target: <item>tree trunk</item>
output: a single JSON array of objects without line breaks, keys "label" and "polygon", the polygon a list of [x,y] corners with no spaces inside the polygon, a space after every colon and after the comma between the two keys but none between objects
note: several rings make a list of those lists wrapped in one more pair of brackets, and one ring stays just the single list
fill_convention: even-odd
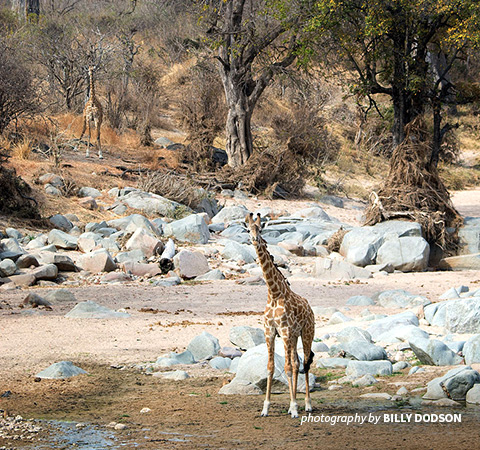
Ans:
[{"label": "tree trunk", "polygon": [[433,105],[433,134],[432,151],[430,161],[430,167],[437,167],[439,159],[440,151],[442,142],[441,123],[441,105],[436,101]]},{"label": "tree trunk", "polygon": [[228,165],[234,168],[245,164],[252,153],[253,148],[251,128],[251,114],[245,106],[245,102],[241,101],[237,103],[229,104],[226,126],[227,141],[226,144],[226,150],[228,157]]}]

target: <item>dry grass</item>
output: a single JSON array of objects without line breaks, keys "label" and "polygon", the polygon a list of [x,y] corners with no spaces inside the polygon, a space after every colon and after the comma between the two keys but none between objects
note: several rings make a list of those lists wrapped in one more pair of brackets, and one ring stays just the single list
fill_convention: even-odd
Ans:
[{"label": "dry grass", "polygon": [[12,154],[13,158],[21,160],[26,160],[30,159],[32,151],[32,140],[26,137],[24,137],[20,142],[12,144]]}]

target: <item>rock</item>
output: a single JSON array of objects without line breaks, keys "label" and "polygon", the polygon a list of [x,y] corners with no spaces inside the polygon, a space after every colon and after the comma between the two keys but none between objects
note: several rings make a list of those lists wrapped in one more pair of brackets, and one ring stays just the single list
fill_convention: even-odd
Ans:
[{"label": "rock", "polygon": [[420,339],[415,339],[413,342],[409,340],[409,345],[422,364],[439,366],[450,365],[456,365],[462,363],[462,358],[453,352],[442,342],[438,340]]},{"label": "rock", "polygon": [[220,210],[220,208],[215,198],[213,197],[207,196],[201,200],[196,207],[195,210],[198,214],[203,212],[207,214],[210,219],[214,217]]},{"label": "rock", "polygon": [[229,370],[230,373],[236,373],[237,369],[238,369],[238,365],[240,358],[241,357],[237,357],[233,359],[232,360]]},{"label": "rock", "polygon": [[360,397],[364,398],[373,399],[391,400],[391,395],[387,393],[368,393],[360,395]]},{"label": "rock", "polygon": [[[260,389],[264,390],[266,386],[267,376],[267,369],[268,357],[266,344],[262,344],[246,351],[239,360],[235,379],[245,380],[255,385]],[[280,385],[283,390],[288,386],[288,381],[284,369],[285,361],[284,357],[279,354],[284,350],[283,345],[279,343],[276,347],[276,351],[274,354],[274,360],[273,391]],[[305,392],[305,375],[299,373],[298,382],[298,392]],[[313,389],[315,381],[315,376],[310,373],[309,375],[310,389]]]},{"label": "rock", "polygon": [[434,379],[427,384],[427,392],[422,398],[428,400],[434,400],[448,398],[455,400],[465,400],[468,391],[476,384],[480,383],[480,374],[469,366],[462,366],[451,369],[443,376]]},{"label": "rock", "polygon": [[182,219],[174,221],[166,225],[163,231],[166,236],[173,236],[178,240],[184,242],[188,242],[202,244],[206,244],[211,236],[203,214],[192,214]]},{"label": "rock", "polygon": [[312,344],[312,350],[314,353],[327,352],[329,351],[329,348],[325,343],[321,342],[314,341]]},{"label": "rock", "polygon": [[147,277],[149,278],[157,275],[161,275],[162,271],[158,265],[154,263],[144,264],[133,261],[126,261],[120,265],[120,268],[126,273],[141,277]]},{"label": "rock", "polygon": [[466,398],[466,402],[472,404],[480,404],[480,384],[475,384],[472,388],[467,391]]},{"label": "rock", "polygon": [[100,249],[81,256],[78,263],[82,269],[93,273],[106,272],[114,271],[117,267],[117,266],[110,254],[106,249]]},{"label": "rock", "polygon": [[464,255],[448,257],[441,260],[438,265],[439,269],[444,270],[452,270],[456,271],[465,270],[480,270],[480,253],[476,253],[474,254]]},{"label": "rock", "polygon": [[480,363],[480,334],[471,337],[465,344],[463,348],[463,352],[465,359],[465,363],[468,365],[476,363]]},{"label": "rock", "polygon": [[411,368],[408,373],[409,376],[414,374],[418,372],[418,373],[423,372],[425,372],[425,369],[418,366],[415,366]]},{"label": "rock", "polygon": [[217,338],[208,333],[204,331],[201,335],[196,336],[189,344],[187,348],[191,353],[196,361],[210,359],[218,354],[220,347],[219,343]]},{"label": "rock", "polygon": [[463,406],[459,403],[451,399],[447,398],[437,400],[433,401],[429,400],[422,400],[421,405],[425,405],[449,407],[449,408],[454,407],[459,407]]},{"label": "rock", "polygon": [[14,275],[17,270],[17,265],[12,260],[7,258],[8,259],[3,259],[0,263],[0,277],[8,277],[12,275]]},{"label": "rock", "polygon": [[383,348],[367,342],[363,339],[340,343],[338,346],[332,346],[329,353],[332,357],[337,353],[339,349],[345,353],[345,357],[351,359],[362,361],[370,361],[387,360],[387,354]]},{"label": "rock", "polygon": [[246,326],[237,326],[230,329],[229,338],[230,342],[234,345],[238,347],[243,350],[247,350],[254,347],[266,342],[265,341],[264,331],[262,329]]},{"label": "rock", "polygon": [[63,271],[67,272],[70,271],[74,272],[78,270],[74,262],[68,255],[50,252],[45,252],[45,251],[37,254],[38,261],[42,264],[53,264],[57,267],[59,271]]},{"label": "rock", "polygon": [[448,301],[445,307],[445,327],[449,332],[460,333],[480,333],[480,297],[475,297],[473,298],[468,298]]},{"label": "rock", "polygon": [[328,325],[330,325],[348,322],[353,320],[353,319],[346,316],[342,313],[342,312],[338,311],[331,316],[328,322]]},{"label": "rock", "polygon": [[372,376],[373,375],[367,374],[352,382],[353,387],[354,386],[363,387],[370,386],[379,382]]},{"label": "rock", "polygon": [[47,264],[38,267],[32,270],[30,273],[35,276],[36,280],[54,280],[57,278],[58,274],[58,269],[56,265],[52,264]]},{"label": "rock", "polygon": [[33,292],[30,292],[26,297],[23,302],[23,305],[29,305],[33,307],[43,306],[50,307],[51,303],[50,302],[39,295]]},{"label": "rock", "polygon": [[388,236],[380,248],[378,249],[376,262],[380,264],[389,263],[396,269],[404,272],[419,271],[423,271],[427,268],[430,254],[430,247],[426,240],[421,237],[412,236],[404,237]]},{"label": "rock", "polygon": [[222,271],[218,269],[213,269],[215,270],[211,270],[203,275],[199,276],[196,277],[195,280],[200,281],[202,281],[224,280],[225,276]]},{"label": "rock", "polygon": [[254,384],[250,383],[249,381],[236,378],[234,378],[231,382],[225,385],[220,389],[218,393],[224,395],[257,395],[262,394],[262,390]]},{"label": "rock", "polygon": [[374,303],[373,299],[367,296],[361,295],[356,295],[358,296],[353,296],[348,299],[346,303],[346,305],[353,306],[364,306],[373,305]]},{"label": "rock", "polygon": [[190,364],[194,364],[196,361],[192,354],[189,350],[187,350],[179,354],[172,352],[166,357],[159,357],[156,362],[157,365],[161,367],[169,367],[174,365],[183,364],[189,365]]},{"label": "rock", "polygon": [[459,228],[458,232],[458,236],[460,241],[461,249],[461,253],[466,254],[475,254],[480,252],[480,239],[479,218],[475,217],[465,217],[463,227]]},{"label": "rock", "polygon": [[243,353],[239,350],[237,348],[231,347],[222,347],[220,351],[219,352],[219,356],[220,356],[232,359],[236,358],[241,357]]},{"label": "rock", "polygon": [[387,274],[392,273],[393,273],[395,269],[394,268],[390,263],[385,263],[387,264],[377,264],[369,265],[365,266],[365,270],[366,269],[373,273],[386,272]]},{"label": "rock", "polygon": [[203,275],[209,271],[208,261],[202,253],[195,251],[182,250],[181,252],[176,255],[173,260],[175,268],[177,271],[180,277],[187,279],[195,278],[195,277]]},{"label": "rock", "polygon": [[109,272],[102,276],[100,280],[103,283],[120,283],[132,281],[132,277],[128,274],[121,272]]},{"label": "rock", "polygon": [[74,226],[72,222],[63,215],[59,214],[52,216],[49,220],[56,228],[68,233],[73,227]]},{"label": "rock", "polygon": [[139,210],[148,215],[157,215],[169,217],[174,217],[180,211],[191,212],[190,208],[156,194],[139,191],[132,191],[121,198],[122,202],[131,208]]},{"label": "rock", "polygon": [[368,374],[375,376],[391,375],[393,371],[391,362],[382,360],[383,361],[359,361],[351,360],[348,364],[346,370],[346,375],[358,378]]},{"label": "rock", "polygon": [[46,184],[44,187],[46,194],[54,196],[62,196],[62,192],[57,188],[50,184]]},{"label": "rock", "polygon": [[460,294],[466,292],[470,289],[466,286],[461,286],[457,288],[453,287],[451,288],[439,297],[440,300],[444,300],[455,299],[460,298]]},{"label": "rock", "polygon": [[412,325],[398,325],[393,328],[378,336],[377,337],[377,341],[389,344],[401,342],[407,342],[411,340],[413,341],[416,339],[429,339],[429,334],[423,330],[416,326]]},{"label": "rock", "polygon": [[399,290],[390,290],[382,292],[378,295],[377,300],[377,304],[386,308],[412,308],[418,306],[425,306],[431,303],[427,298],[419,296],[414,295],[406,291],[398,289]]},{"label": "rock", "polygon": [[406,368],[410,367],[409,363],[408,363],[404,361],[399,361],[395,363],[392,368],[393,372],[398,372]]},{"label": "rock", "polygon": [[317,368],[329,368],[333,369],[342,368],[346,368],[347,366],[350,361],[349,359],[341,358],[322,358],[317,361]]},{"label": "rock", "polygon": [[2,259],[8,258],[16,261],[21,255],[25,253],[25,252],[20,245],[17,239],[13,238],[1,239],[1,247],[3,247],[3,250],[0,255]]},{"label": "rock", "polygon": [[332,195],[325,195],[319,199],[319,202],[333,206],[339,208],[344,208],[344,200],[339,197]]},{"label": "rock", "polygon": [[64,183],[62,177],[52,173],[47,173],[39,177],[39,181],[43,184],[51,184],[52,186],[59,187],[63,187]]},{"label": "rock", "polygon": [[190,377],[186,371],[180,370],[174,370],[176,371],[166,372],[160,372],[162,378],[171,380],[180,381],[185,379],[190,378]]},{"label": "rock", "polygon": [[313,306],[312,309],[315,315],[315,316],[322,317],[331,317],[334,313],[338,312],[338,309],[334,307],[325,307]]},{"label": "rock", "polygon": [[128,261],[133,262],[143,262],[146,258],[142,250],[138,249],[136,249],[131,251],[118,253],[115,258],[118,263],[123,263]]},{"label": "rock", "polygon": [[101,244],[103,240],[102,236],[100,234],[93,232],[85,232],[79,236],[77,242],[79,250],[85,253],[87,253],[97,249],[101,248]]},{"label": "rock", "polygon": [[101,196],[102,195],[100,191],[94,188],[90,187],[83,187],[79,189],[78,193],[78,197],[87,197],[96,198]]},{"label": "rock", "polygon": [[87,374],[87,372],[79,367],[75,366],[72,362],[68,361],[60,361],[62,362],[55,363],[50,366],[42,371],[36,374],[36,377],[46,379],[64,379],[68,378],[82,374]]},{"label": "rock", "polygon": [[391,330],[396,327],[402,325],[413,325],[418,326],[419,322],[418,318],[413,312],[407,311],[402,313],[401,313],[378,320],[372,323],[372,324],[367,330],[370,334],[373,340],[377,341],[380,336],[386,332]]},{"label": "rock", "polygon": [[48,235],[48,243],[54,245],[58,248],[69,249],[76,250],[78,243],[78,238],[62,231],[53,228]]},{"label": "rock", "polygon": [[154,144],[159,146],[163,148],[167,148],[169,145],[173,145],[174,143],[173,141],[166,137],[162,137],[164,136],[157,138],[154,142]]},{"label": "rock", "polygon": [[220,236],[227,239],[243,244],[248,243],[250,239],[250,237],[245,227],[238,224],[232,224],[222,231],[221,230]]},{"label": "rock", "polygon": [[174,241],[170,238],[169,238],[160,257],[162,259],[167,259],[172,260],[175,255],[176,252],[175,245]]},{"label": "rock", "polygon": [[147,258],[162,253],[164,247],[161,241],[159,241],[156,237],[152,236],[149,232],[142,228],[138,228],[133,234],[124,246],[127,251],[136,250],[141,250]]},{"label": "rock", "polygon": [[8,280],[8,284],[13,284],[14,286],[21,287],[26,287],[34,285],[36,283],[36,279],[34,275],[32,274],[23,274],[19,275],[13,275],[7,278],[4,278],[4,280]]},{"label": "rock", "polygon": [[365,279],[371,278],[371,272],[363,268],[355,266],[346,261],[333,260],[329,258],[317,258],[315,266],[315,277],[325,280],[342,280]]},{"label": "rock", "polygon": [[72,302],[76,302],[76,298],[75,296],[70,290],[61,288],[63,289],[56,289],[51,291],[47,293],[45,297],[49,302],[56,303]]},{"label": "rock", "polygon": [[123,312],[117,312],[106,307],[100,305],[92,301],[87,301],[78,303],[72,310],[65,315],[65,317],[70,318],[82,318],[97,319],[120,318],[128,318],[131,316],[127,313]]},{"label": "rock", "polygon": [[228,240],[226,244],[220,253],[224,258],[232,260],[239,262],[243,262],[247,264],[255,261],[257,256],[254,248],[252,245],[248,245],[240,244],[232,240]]},{"label": "rock", "polygon": [[37,259],[34,255],[30,254],[26,254],[21,256],[20,256],[16,262],[16,265],[18,269],[29,268],[32,266],[37,267],[39,266],[39,263]]},{"label": "rock", "polygon": [[42,234],[35,238],[30,241],[25,247],[26,249],[31,250],[37,249],[43,247],[47,244],[48,239],[48,235]]},{"label": "rock", "polygon": [[328,215],[319,205],[312,207],[299,210],[294,213],[293,213],[291,217],[298,218],[309,218],[320,219],[324,221],[330,222],[332,220],[331,219]]},{"label": "rock", "polygon": [[175,276],[170,276],[166,278],[163,278],[152,283],[154,287],[155,286],[159,286],[168,287],[175,286],[181,284],[181,280],[175,273]]},{"label": "rock", "polygon": [[127,425],[122,423],[119,423],[115,424],[113,428],[117,431],[121,431],[127,428]]},{"label": "rock", "polygon": [[[372,342],[371,335],[366,331],[356,327],[347,327],[338,332],[335,336],[339,342],[344,343],[354,341],[363,341],[369,344],[373,343]],[[384,358],[379,358],[382,359]]]},{"label": "rock", "polygon": [[378,249],[380,248],[383,243],[384,238],[372,229],[372,227],[364,227],[360,228],[355,228],[345,234],[340,249],[340,254],[345,256],[347,262],[362,267],[373,264],[376,258]]},{"label": "rock", "polygon": [[209,364],[212,368],[220,370],[228,370],[230,366],[231,362],[231,360],[232,359],[224,357],[219,356],[212,358],[209,362]]},{"label": "rock", "polygon": [[236,205],[238,206],[233,206],[225,207],[217,214],[211,219],[212,224],[221,223],[229,223],[238,220],[244,220],[246,216],[249,212],[245,206],[241,205]]},{"label": "rock", "polygon": [[139,214],[132,214],[132,215],[125,217],[108,221],[107,223],[109,227],[113,227],[120,231],[131,232],[135,232],[139,228],[141,228],[153,235],[153,236],[160,237],[162,236],[162,230],[158,226],[151,222],[145,217]]},{"label": "rock", "polygon": [[396,393],[396,395],[403,396],[408,395],[408,391],[405,386],[401,386],[403,387],[400,387]]}]

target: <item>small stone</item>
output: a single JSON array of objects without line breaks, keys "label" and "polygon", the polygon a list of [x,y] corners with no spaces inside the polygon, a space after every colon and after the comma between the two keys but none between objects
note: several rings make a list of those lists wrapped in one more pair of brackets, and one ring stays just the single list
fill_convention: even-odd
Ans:
[{"label": "small stone", "polygon": [[408,394],[408,391],[405,386],[403,386],[399,388],[396,394],[400,396],[403,396]]},{"label": "small stone", "polygon": [[147,407],[143,408],[140,411],[140,413],[145,414],[151,412],[151,409]]},{"label": "small stone", "polygon": [[127,428],[127,425],[121,423],[117,423],[114,427],[115,430],[119,431],[123,430]]}]

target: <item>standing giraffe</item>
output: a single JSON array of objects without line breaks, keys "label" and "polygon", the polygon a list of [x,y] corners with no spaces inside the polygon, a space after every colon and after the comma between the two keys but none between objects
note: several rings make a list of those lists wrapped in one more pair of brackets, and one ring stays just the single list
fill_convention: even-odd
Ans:
[{"label": "standing giraffe", "polygon": [[100,159],[103,159],[100,140],[100,129],[103,118],[103,112],[101,104],[95,94],[95,88],[93,74],[94,69],[91,65],[88,71],[89,75],[90,91],[89,99],[87,101],[83,113],[83,128],[79,140],[81,140],[88,125],[88,143],[86,151],[86,157],[89,157],[91,133],[92,122],[97,133],[97,139],[98,155]]},{"label": "standing giraffe", "polygon": [[275,338],[278,334],[283,340],[285,349],[285,372],[288,378],[290,398],[290,405],[289,412],[292,418],[298,417],[298,406],[296,400],[297,382],[299,370],[299,360],[297,352],[297,340],[301,335],[303,345],[304,357],[304,368],[306,389],[305,400],[305,412],[312,412],[308,374],[314,354],[311,350],[315,329],[315,319],[314,314],[307,300],[292,291],[288,282],[274,263],[272,257],[267,249],[267,245],[261,236],[261,219],[259,214],[254,222],[252,213],[245,218],[250,233],[251,239],[256,250],[268,289],[267,303],[264,314],[265,335],[268,352],[268,373],[266,395],[261,416],[267,416],[269,411],[271,390],[274,371],[274,360]]}]

